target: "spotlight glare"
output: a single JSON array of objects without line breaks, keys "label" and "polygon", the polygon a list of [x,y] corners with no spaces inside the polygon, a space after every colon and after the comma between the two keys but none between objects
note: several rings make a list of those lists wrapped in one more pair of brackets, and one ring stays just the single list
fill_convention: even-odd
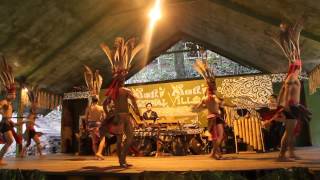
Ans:
[{"label": "spotlight glare", "polygon": [[160,19],[161,17],[160,4],[160,0],[156,0],[155,6],[153,7],[149,13],[149,17],[152,21],[156,21]]}]

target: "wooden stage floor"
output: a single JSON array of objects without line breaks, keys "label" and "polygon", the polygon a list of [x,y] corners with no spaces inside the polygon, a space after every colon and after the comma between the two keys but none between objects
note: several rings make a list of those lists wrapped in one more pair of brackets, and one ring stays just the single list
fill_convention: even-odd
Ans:
[{"label": "wooden stage floor", "polygon": [[128,157],[128,162],[135,165],[127,169],[120,168],[116,157],[112,156],[108,156],[102,161],[95,160],[92,156],[53,155],[41,157],[28,157],[24,159],[18,158],[9,158],[5,159],[6,165],[0,166],[0,169],[11,169],[32,170],[36,169],[46,173],[60,174],[61,173],[90,173],[118,173],[133,174],[147,171],[150,172],[160,172],[164,171],[179,172],[194,171],[192,172],[203,171],[232,171],[272,169],[298,167],[306,167],[315,171],[320,171],[320,147],[308,147],[304,148],[297,148],[296,153],[302,159],[290,162],[276,162],[275,159],[279,152],[263,153],[245,152],[238,154],[225,154],[226,160],[216,160],[210,159],[207,155],[173,156],[169,156],[157,158],[153,157]]}]

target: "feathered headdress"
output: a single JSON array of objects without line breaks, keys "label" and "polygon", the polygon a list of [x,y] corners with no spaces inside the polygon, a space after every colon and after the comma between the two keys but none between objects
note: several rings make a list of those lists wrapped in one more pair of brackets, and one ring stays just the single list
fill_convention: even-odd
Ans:
[{"label": "feathered headdress", "polygon": [[84,75],[85,81],[89,91],[90,91],[92,96],[94,96],[98,97],[99,95],[103,80],[102,76],[100,75],[98,70],[96,70],[93,74],[93,72],[88,66],[84,65],[85,71],[84,70]]},{"label": "feathered headdress", "polygon": [[194,69],[205,79],[208,86],[208,91],[213,94],[215,93],[213,92],[217,90],[216,86],[215,79],[214,71],[212,67],[209,67],[207,60],[203,60],[197,59],[193,66]]},{"label": "feathered headdress", "polygon": [[10,94],[14,94],[16,93],[16,89],[15,84],[14,77],[12,69],[13,68],[9,65],[8,64],[4,56],[2,56],[1,71],[0,77],[1,81],[1,85],[5,88],[7,93]]},{"label": "feathered headdress", "polygon": [[35,112],[37,107],[39,98],[38,99],[39,92],[37,87],[34,87],[30,90],[28,90],[28,93],[27,93],[29,101],[31,104],[31,109]]},{"label": "feathered headdress", "polygon": [[272,33],[270,32],[266,32],[266,34],[270,36],[273,41],[280,47],[286,57],[289,61],[289,71],[288,75],[292,71],[297,68],[301,68],[302,64],[301,61],[300,52],[299,41],[300,37],[300,33],[303,27],[304,17],[302,17],[293,25],[282,23],[280,25],[280,29],[281,29],[279,34]]},{"label": "feathered headdress", "polygon": [[117,37],[115,40],[114,45],[114,49],[112,50],[106,45],[101,43],[101,47],[107,56],[109,61],[111,65],[112,75],[112,79],[113,79],[111,84],[108,88],[106,92],[106,96],[108,96],[115,100],[118,95],[118,91],[121,84],[125,79],[125,78],[129,71],[131,67],[131,64],[134,58],[137,54],[143,47],[144,45],[141,43],[137,45],[136,46],[136,42],[135,38],[132,38],[126,41],[121,37]]}]

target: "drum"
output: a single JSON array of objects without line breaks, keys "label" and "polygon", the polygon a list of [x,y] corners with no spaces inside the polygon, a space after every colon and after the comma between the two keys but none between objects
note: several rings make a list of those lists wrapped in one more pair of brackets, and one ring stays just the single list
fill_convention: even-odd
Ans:
[{"label": "drum", "polygon": [[189,148],[192,154],[196,155],[203,154],[204,152],[204,142],[202,142],[202,141],[198,136],[197,138],[196,136],[192,138],[189,142]]},{"label": "drum", "polygon": [[144,136],[146,137],[141,136],[139,137],[135,137],[134,140],[133,145],[134,147],[139,153],[144,155],[145,156],[150,156],[154,150],[155,152],[156,150],[156,142],[154,138],[149,136]]},{"label": "drum", "polygon": [[187,140],[185,135],[177,135],[179,136],[174,136],[172,143],[172,154],[176,156],[182,156],[187,155],[188,151],[188,145]]}]

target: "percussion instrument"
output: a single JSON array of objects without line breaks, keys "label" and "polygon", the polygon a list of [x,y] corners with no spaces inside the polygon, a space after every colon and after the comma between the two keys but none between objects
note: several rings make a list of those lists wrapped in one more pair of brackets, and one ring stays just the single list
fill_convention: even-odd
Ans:
[{"label": "percussion instrument", "polygon": [[192,138],[189,142],[189,148],[192,154],[196,155],[203,154],[205,150],[204,147],[206,147],[205,145],[206,143],[201,139],[199,138],[201,137],[195,136],[197,137],[192,137]]},{"label": "percussion instrument", "polygon": [[245,116],[242,116],[244,114],[240,114],[241,116],[239,116],[237,110],[233,108],[226,108],[226,119],[227,125],[233,128],[234,135],[235,139],[236,152],[238,153],[238,149],[237,142],[238,139],[242,139],[244,143],[245,143],[253,147],[254,148],[252,149],[265,151],[263,137],[261,129],[261,122],[260,118],[259,113],[252,109],[248,110]]},{"label": "percussion instrument", "polygon": [[195,143],[189,143],[193,138],[202,134],[203,130],[202,128],[197,128],[193,129],[189,128],[179,129],[163,129],[158,127],[150,127],[142,129],[135,129],[134,134],[135,146],[140,152],[146,156],[152,155],[154,151],[160,152],[170,153],[177,156],[188,155],[190,146],[193,150],[192,151],[193,154],[201,154],[204,144],[201,140],[201,138],[197,139],[198,143],[201,143],[200,147],[196,147]]},{"label": "percussion instrument", "polygon": [[187,141],[186,137],[184,136],[176,136],[173,138],[172,145],[172,154],[176,156],[182,156],[187,155],[188,151],[188,145],[186,141]]}]

